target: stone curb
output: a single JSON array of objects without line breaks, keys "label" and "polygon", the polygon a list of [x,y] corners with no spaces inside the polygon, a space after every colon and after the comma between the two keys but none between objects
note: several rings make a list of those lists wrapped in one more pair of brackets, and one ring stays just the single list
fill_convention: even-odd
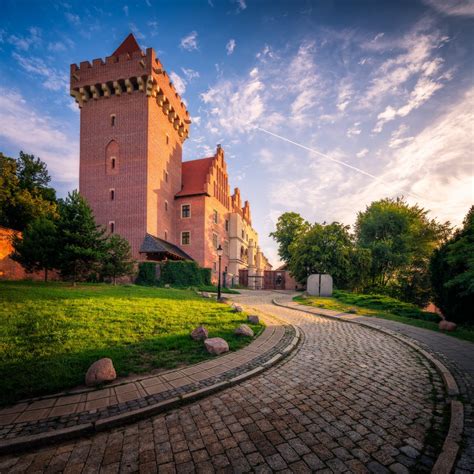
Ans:
[{"label": "stone curb", "polygon": [[450,425],[440,453],[431,472],[437,474],[446,474],[451,472],[453,468],[460,448],[460,444],[464,425],[464,407],[462,402],[454,398],[460,395],[458,386],[452,374],[444,364],[431,354],[423,349],[415,343],[408,340],[389,330],[382,328],[360,321],[355,320],[351,314],[349,319],[343,316],[347,313],[341,313],[338,315],[330,315],[308,310],[304,308],[289,306],[274,299],[271,301],[278,306],[334,320],[342,321],[359,325],[383,333],[392,337],[407,345],[418,352],[432,364],[441,376],[444,382],[447,393],[450,398]]},{"label": "stone curb", "polygon": [[[156,415],[180,406],[197,400],[242,382],[265,371],[279,363],[295,350],[301,338],[299,329],[291,325],[295,331],[295,336],[288,345],[272,358],[261,365],[229,380],[216,383],[208,387],[181,395],[155,404],[98,420],[94,422],[37,434],[6,440],[0,440],[0,455],[37,447],[86,435],[90,435]],[[271,316],[274,320],[282,321],[275,317]]]}]

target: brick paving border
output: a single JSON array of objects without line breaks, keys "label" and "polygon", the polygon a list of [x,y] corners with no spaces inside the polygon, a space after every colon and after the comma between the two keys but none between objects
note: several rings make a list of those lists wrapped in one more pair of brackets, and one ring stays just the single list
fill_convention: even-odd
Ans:
[{"label": "brick paving border", "polygon": [[[296,349],[303,335],[299,329],[272,316],[260,314],[266,326],[262,334],[246,347],[238,351],[180,369],[166,372],[157,376],[136,377],[126,383],[108,385],[98,390],[81,389],[75,392],[66,392],[60,395],[40,397],[24,401],[14,406],[0,410],[0,454],[8,453],[91,434],[129,423],[161,413],[201,398],[239,383],[264,371],[278,363]],[[59,410],[64,406],[62,400],[75,397],[76,412],[57,416],[47,416],[53,412],[53,406]],[[139,398],[129,398],[126,393],[134,393],[126,387],[138,385]],[[115,402],[104,406],[94,404],[95,400],[105,400]],[[154,379],[166,380],[170,383],[153,383]],[[27,421],[29,417],[40,415],[39,418]],[[98,398],[101,392],[108,395],[103,398]],[[88,410],[76,411],[86,407],[90,403]],[[212,376],[206,377],[197,375],[203,373]],[[90,397],[89,402],[79,401]],[[110,396],[111,390],[115,391],[115,396]],[[125,396],[120,403],[120,393]],[[14,413],[16,407],[22,411]],[[156,392],[151,387],[158,387]],[[217,373],[211,375],[212,369]]]},{"label": "brick paving border", "polygon": [[464,406],[462,400],[458,399],[460,394],[458,386],[454,377],[449,369],[438,359],[415,343],[399,335],[393,331],[361,321],[357,321],[357,315],[329,310],[320,311],[318,308],[310,307],[292,302],[288,303],[280,302],[273,298],[273,304],[286,308],[304,312],[318,316],[360,325],[388,335],[406,344],[417,351],[433,365],[441,376],[445,385],[449,401],[450,413],[450,420],[448,432],[443,443],[442,449],[432,469],[432,473],[437,474],[443,474],[450,473],[454,468],[460,447],[464,425]]}]

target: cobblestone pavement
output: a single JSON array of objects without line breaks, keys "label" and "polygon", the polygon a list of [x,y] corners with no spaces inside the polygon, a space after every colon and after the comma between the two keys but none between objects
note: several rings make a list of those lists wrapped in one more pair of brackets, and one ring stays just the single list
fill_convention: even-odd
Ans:
[{"label": "cobblestone pavement", "polygon": [[272,306],[270,293],[260,292],[238,298],[242,303],[286,320],[300,327],[305,339],[289,359],[256,377],[204,399],[147,420],[85,438],[18,455],[8,455],[0,459],[0,472],[244,472],[248,471],[263,472],[281,471],[294,472],[429,472],[437,449],[431,444],[436,442],[445,405],[442,382],[437,374],[419,354],[391,337],[357,325],[315,317],[306,313]]}]

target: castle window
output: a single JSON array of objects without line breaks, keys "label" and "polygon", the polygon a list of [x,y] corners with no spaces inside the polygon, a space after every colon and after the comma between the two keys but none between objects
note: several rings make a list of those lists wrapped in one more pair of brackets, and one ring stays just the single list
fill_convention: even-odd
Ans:
[{"label": "castle window", "polygon": [[111,169],[115,169],[116,163],[116,159],[115,157],[111,157]]},{"label": "castle window", "polygon": [[218,222],[218,211],[216,210],[214,210],[213,215],[213,220],[216,225]]},{"label": "castle window", "polygon": [[115,191],[114,189],[110,189],[110,200],[113,201],[115,200]]},{"label": "castle window", "polygon": [[244,229],[243,231],[242,229],[242,233],[241,236],[242,234],[242,239],[244,239],[245,235]]},{"label": "castle window", "polygon": [[224,253],[225,255],[229,255],[229,243],[228,241],[224,241]]},{"label": "castle window", "polygon": [[213,245],[214,249],[217,249],[218,245],[218,235],[215,233],[213,233]]},{"label": "castle window", "polygon": [[183,204],[181,207],[181,217],[183,218],[187,218],[191,217],[191,205],[189,204]]},{"label": "castle window", "polygon": [[169,143],[169,136],[170,135],[166,134],[166,145],[170,144]]},{"label": "castle window", "polygon": [[167,171],[164,171],[164,174],[165,182],[168,183],[169,176]]},{"label": "castle window", "polygon": [[226,219],[225,222],[225,229],[228,233],[229,229],[229,220]]},{"label": "castle window", "polygon": [[110,221],[109,224],[109,230],[111,234],[113,234],[115,230],[115,223],[114,221]]},{"label": "castle window", "polygon": [[165,211],[168,211],[168,201],[165,201],[164,206],[165,204]]},{"label": "castle window", "polygon": [[168,232],[166,229],[164,232],[164,239],[167,240],[168,238]]},{"label": "castle window", "polygon": [[215,262],[213,262],[213,271],[216,272],[217,270],[217,263]]},{"label": "castle window", "polygon": [[185,231],[181,233],[181,244],[184,245],[189,245],[190,243],[190,233],[189,231]]},{"label": "castle window", "polygon": [[116,116],[115,114],[111,114],[110,119],[111,126],[114,127],[116,123]]}]

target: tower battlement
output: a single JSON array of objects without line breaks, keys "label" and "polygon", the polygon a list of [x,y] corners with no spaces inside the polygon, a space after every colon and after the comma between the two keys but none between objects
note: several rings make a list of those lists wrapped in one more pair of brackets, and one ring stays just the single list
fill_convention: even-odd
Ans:
[{"label": "tower battlement", "polygon": [[148,48],[145,53],[139,48],[134,38],[129,36],[122,44],[115,53],[104,60],[100,58],[90,61],[84,61],[79,64],[70,64],[70,92],[81,109],[90,100],[101,100],[121,96],[122,94],[145,93],[147,97],[154,99],[175,129],[183,142],[189,134],[190,117],[186,107],[152,48]]}]

